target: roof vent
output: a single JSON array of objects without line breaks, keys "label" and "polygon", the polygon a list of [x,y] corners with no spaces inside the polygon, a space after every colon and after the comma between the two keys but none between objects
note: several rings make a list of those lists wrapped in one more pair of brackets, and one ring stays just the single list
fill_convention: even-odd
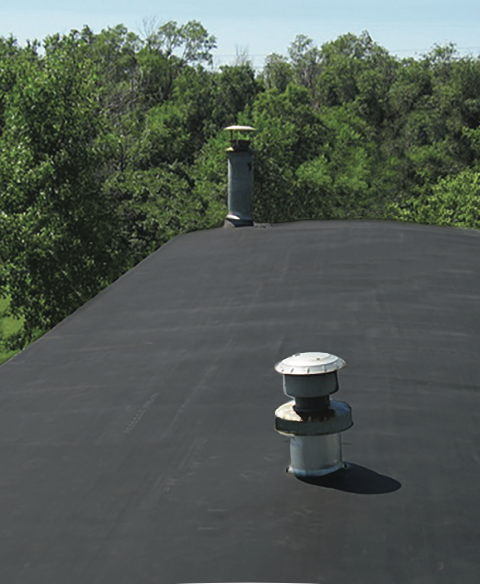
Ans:
[{"label": "roof vent", "polygon": [[227,150],[228,160],[228,214],[225,220],[225,225],[237,227],[253,225],[251,210],[253,190],[253,166],[254,162],[253,151],[250,140],[246,137],[255,129],[249,126],[230,126],[224,129],[230,132],[230,146]]},{"label": "roof vent", "polygon": [[275,430],[290,438],[290,449],[291,463],[287,470],[291,474],[301,477],[310,477],[321,476],[343,468],[340,433],[353,426],[351,408],[347,403],[330,399],[330,395],[339,390],[337,371],[346,366],[345,360],[327,353],[317,352],[306,352],[293,355],[276,364],[275,370],[283,374],[283,388],[286,395],[295,398],[277,409],[275,413]]}]

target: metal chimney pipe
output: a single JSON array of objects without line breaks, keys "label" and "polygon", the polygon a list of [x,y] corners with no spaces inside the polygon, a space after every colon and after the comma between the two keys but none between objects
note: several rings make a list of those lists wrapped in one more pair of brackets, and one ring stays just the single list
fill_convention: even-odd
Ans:
[{"label": "metal chimney pipe", "polygon": [[290,437],[290,451],[291,463],[286,472],[301,477],[314,477],[331,473],[343,467],[340,433],[350,428],[353,424],[350,406],[347,403],[330,399],[330,395],[339,389],[337,371],[346,365],[344,360],[328,353],[308,352],[293,355],[276,364],[275,370],[283,374],[284,393],[294,399],[278,408],[275,413],[275,429],[281,434]]},{"label": "metal chimney pipe", "polygon": [[252,132],[254,128],[247,126],[230,126],[224,129],[230,132],[230,146],[227,150],[228,162],[228,214],[225,220],[225,226],[232,226],[236,227],[249,226],[253,226],[253,221],[251,211],[253,191],[253,172],[254,158],[250,140],[242,137],[242,135]]}]

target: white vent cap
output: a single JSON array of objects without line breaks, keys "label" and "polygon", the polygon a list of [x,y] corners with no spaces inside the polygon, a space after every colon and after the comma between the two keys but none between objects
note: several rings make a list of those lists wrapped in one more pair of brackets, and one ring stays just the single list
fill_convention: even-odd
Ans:
[{"label": "white vent cap", "polygon": [[306,352],[304,353],[298,353],[286,358],[275,365],[275,370],[285,375],[313,375],[329,373],[341,369],[346,366],[346,362],[342,359],[334,355],[328,353],[318,352]]},{"label": "white vent cap", "polygon": [[237,125],[233,125],[228,127],[227,128],[226,126],[225,131],[229,131],[234,132],[232,131],[247,132],[251,132],[255,131],[255,128],[248,126]]}]

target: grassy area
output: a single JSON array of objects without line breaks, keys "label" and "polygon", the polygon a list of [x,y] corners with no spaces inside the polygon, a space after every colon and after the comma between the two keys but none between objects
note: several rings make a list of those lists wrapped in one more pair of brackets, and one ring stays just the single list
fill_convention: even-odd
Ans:
[{"label": "grassy area", "polygon": [[14,350],[6,350],[1,341],[8,336],[18,331],[22,325],[22,321],[6,315],[5,314],[8,308],[9,300],[8,298],[0,298],[0,365],[18,352]]}]

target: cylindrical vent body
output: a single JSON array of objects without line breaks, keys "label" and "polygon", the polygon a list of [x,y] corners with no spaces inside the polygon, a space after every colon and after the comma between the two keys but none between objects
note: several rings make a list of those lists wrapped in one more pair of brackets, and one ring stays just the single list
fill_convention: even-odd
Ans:
[{"label": "cylindrical vent body", "polygon": [[290,435],[290,450],[291,464],[288,470],[289,473],[300,477],[309,477],[322,476],[338,470],[344,466],[342,462],[341,434],[330,434],[332,435],[310,436],[298,436]]},{"label": "cylindrical vent body", "polygon": [[233,223],[240,225],[253,225],[252,214],[251,210],[252,202],[254,180],[253,167],[253,153],[250,149],[244,150],[228,149],[228,206],[229,212],[226,218]]},{"label": "cylindrical vent body", "polygon": [[283,389],[285,394],[290,397],[311,398],[330,395],[338,391],[338,385],[337,372],[335,371],[330,373],[313,375],[283,375]]}]

